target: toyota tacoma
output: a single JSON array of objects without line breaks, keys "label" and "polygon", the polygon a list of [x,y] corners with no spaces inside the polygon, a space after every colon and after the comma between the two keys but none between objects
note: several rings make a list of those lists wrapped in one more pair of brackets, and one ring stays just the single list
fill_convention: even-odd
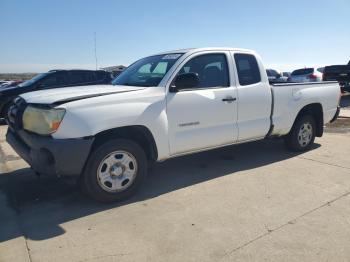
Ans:
[{"label": "toyota tacoma", "polygon": [[250,50],[230,48],[199,48],[160,53],[139,60],[132,64],[113,81],[113,85],[105,86],[85,86],[37,91],[23,94],[16,98],[8,113],[7,121],[9,125],[7,136],[7,141],[17,152],[37,173],[64,176],[78,176],[84,191],[97,200],[107,202],[123,199],[133,194],[146,177],[149,164],[183,155],[225,146],[272,137],[284,138],[287,147],[294,151],[306,151],[311,147],[316,137],[322,137],[324,124],[336,119],[339,112],[340,87],[336,82],[269,84],[268,77],[259,55]]}]

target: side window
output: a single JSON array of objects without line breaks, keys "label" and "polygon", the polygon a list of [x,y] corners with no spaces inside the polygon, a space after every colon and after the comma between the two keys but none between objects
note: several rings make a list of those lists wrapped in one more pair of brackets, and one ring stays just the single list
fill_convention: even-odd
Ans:
[{"label": "side window", "polygon": [[106,77],[107,79],[107,75],[108,73],[101,71],[96,71],[96,81],[100,81],[105,80]]},{"label": "side window", "polygon": [[187,73],[197,73],[199,77],[200,82],[197,88],[223,87],[229,87],[229,78],[227,60],[225,54],[210,54],[206,55],[202,55],[194,58],[187,62],[182,68],[178,74]]},{"label": "side window", "polygon": [[95,72],[91,71],[84,71],[86,72],[82,72],[84,77],[84,79],[86,83],[92,83],[96,82],[96,79]]},{"label": "side window", "polygon": [[65,85],[65,79],[63,74],[61,73],[54,73],[49,75],[41,81],[40,82],[40,88],[50,88],[59,87]]},{"label": "side window", "polygon": [[238,74],[239,82],[241,86],[249,85],[257,83],[261,81],[261,77],[259,68],[256,59],[253,55],[247,54],[235,54],[234,56]]},{"label": "side window", "polygon": [[70,79],[70,84],[81,84],[86,82],[84,75],[84,73],[79,71],[75,71],[74,73],[74,71],[69,73]]}]

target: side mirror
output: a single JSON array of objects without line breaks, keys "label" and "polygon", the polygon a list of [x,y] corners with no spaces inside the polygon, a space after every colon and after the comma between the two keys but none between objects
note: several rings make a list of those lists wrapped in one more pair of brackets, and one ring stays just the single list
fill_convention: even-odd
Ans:
[{"label": "side mirror", "polygon": [[177,75],[177,76],[173,84],[170,88],[170,92],[177,92],[182,89],[188,89],[197,87],[199,84],[199,77],[197,73],[193,73],[189,72],[191,73],[185,73]]}]

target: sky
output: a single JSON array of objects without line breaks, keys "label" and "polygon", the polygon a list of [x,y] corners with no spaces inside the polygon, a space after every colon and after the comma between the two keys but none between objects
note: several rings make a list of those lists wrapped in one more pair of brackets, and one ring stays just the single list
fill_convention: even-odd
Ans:
[{"label": "sky", "polygon": [[158,52],[191,47],[234,47],[252,49],[259,53],[267,67],[283,70],[292,70],[299,67],[347,63],[350,59],[350,0],[292,0],[286,1],[262,0],[130,0],[49,0],[0,0],[0,73],[17,72],[42,72],[52,69],[80,68],[95,69],[94,35],[96,32],[96,48],[98,68],[113,65],[127,65],[138,59]]}]

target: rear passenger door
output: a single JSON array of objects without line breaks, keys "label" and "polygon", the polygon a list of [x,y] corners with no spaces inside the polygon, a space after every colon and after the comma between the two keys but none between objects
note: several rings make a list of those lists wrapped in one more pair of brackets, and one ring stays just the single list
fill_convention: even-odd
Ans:
[{"label": "rear passenger door", "polygon": [[245,53],[232,53],[235,62],[238,81],[237,86],[238,98],[238,127],[239,131],[238,140],[241,141],[256,139],[264,137],[268,133],[270,126],[270,119],[272,98],[270,86],[267,79],[263,79],[262,74],[264,71],[264,67],[259,62],[253,54]]}]

